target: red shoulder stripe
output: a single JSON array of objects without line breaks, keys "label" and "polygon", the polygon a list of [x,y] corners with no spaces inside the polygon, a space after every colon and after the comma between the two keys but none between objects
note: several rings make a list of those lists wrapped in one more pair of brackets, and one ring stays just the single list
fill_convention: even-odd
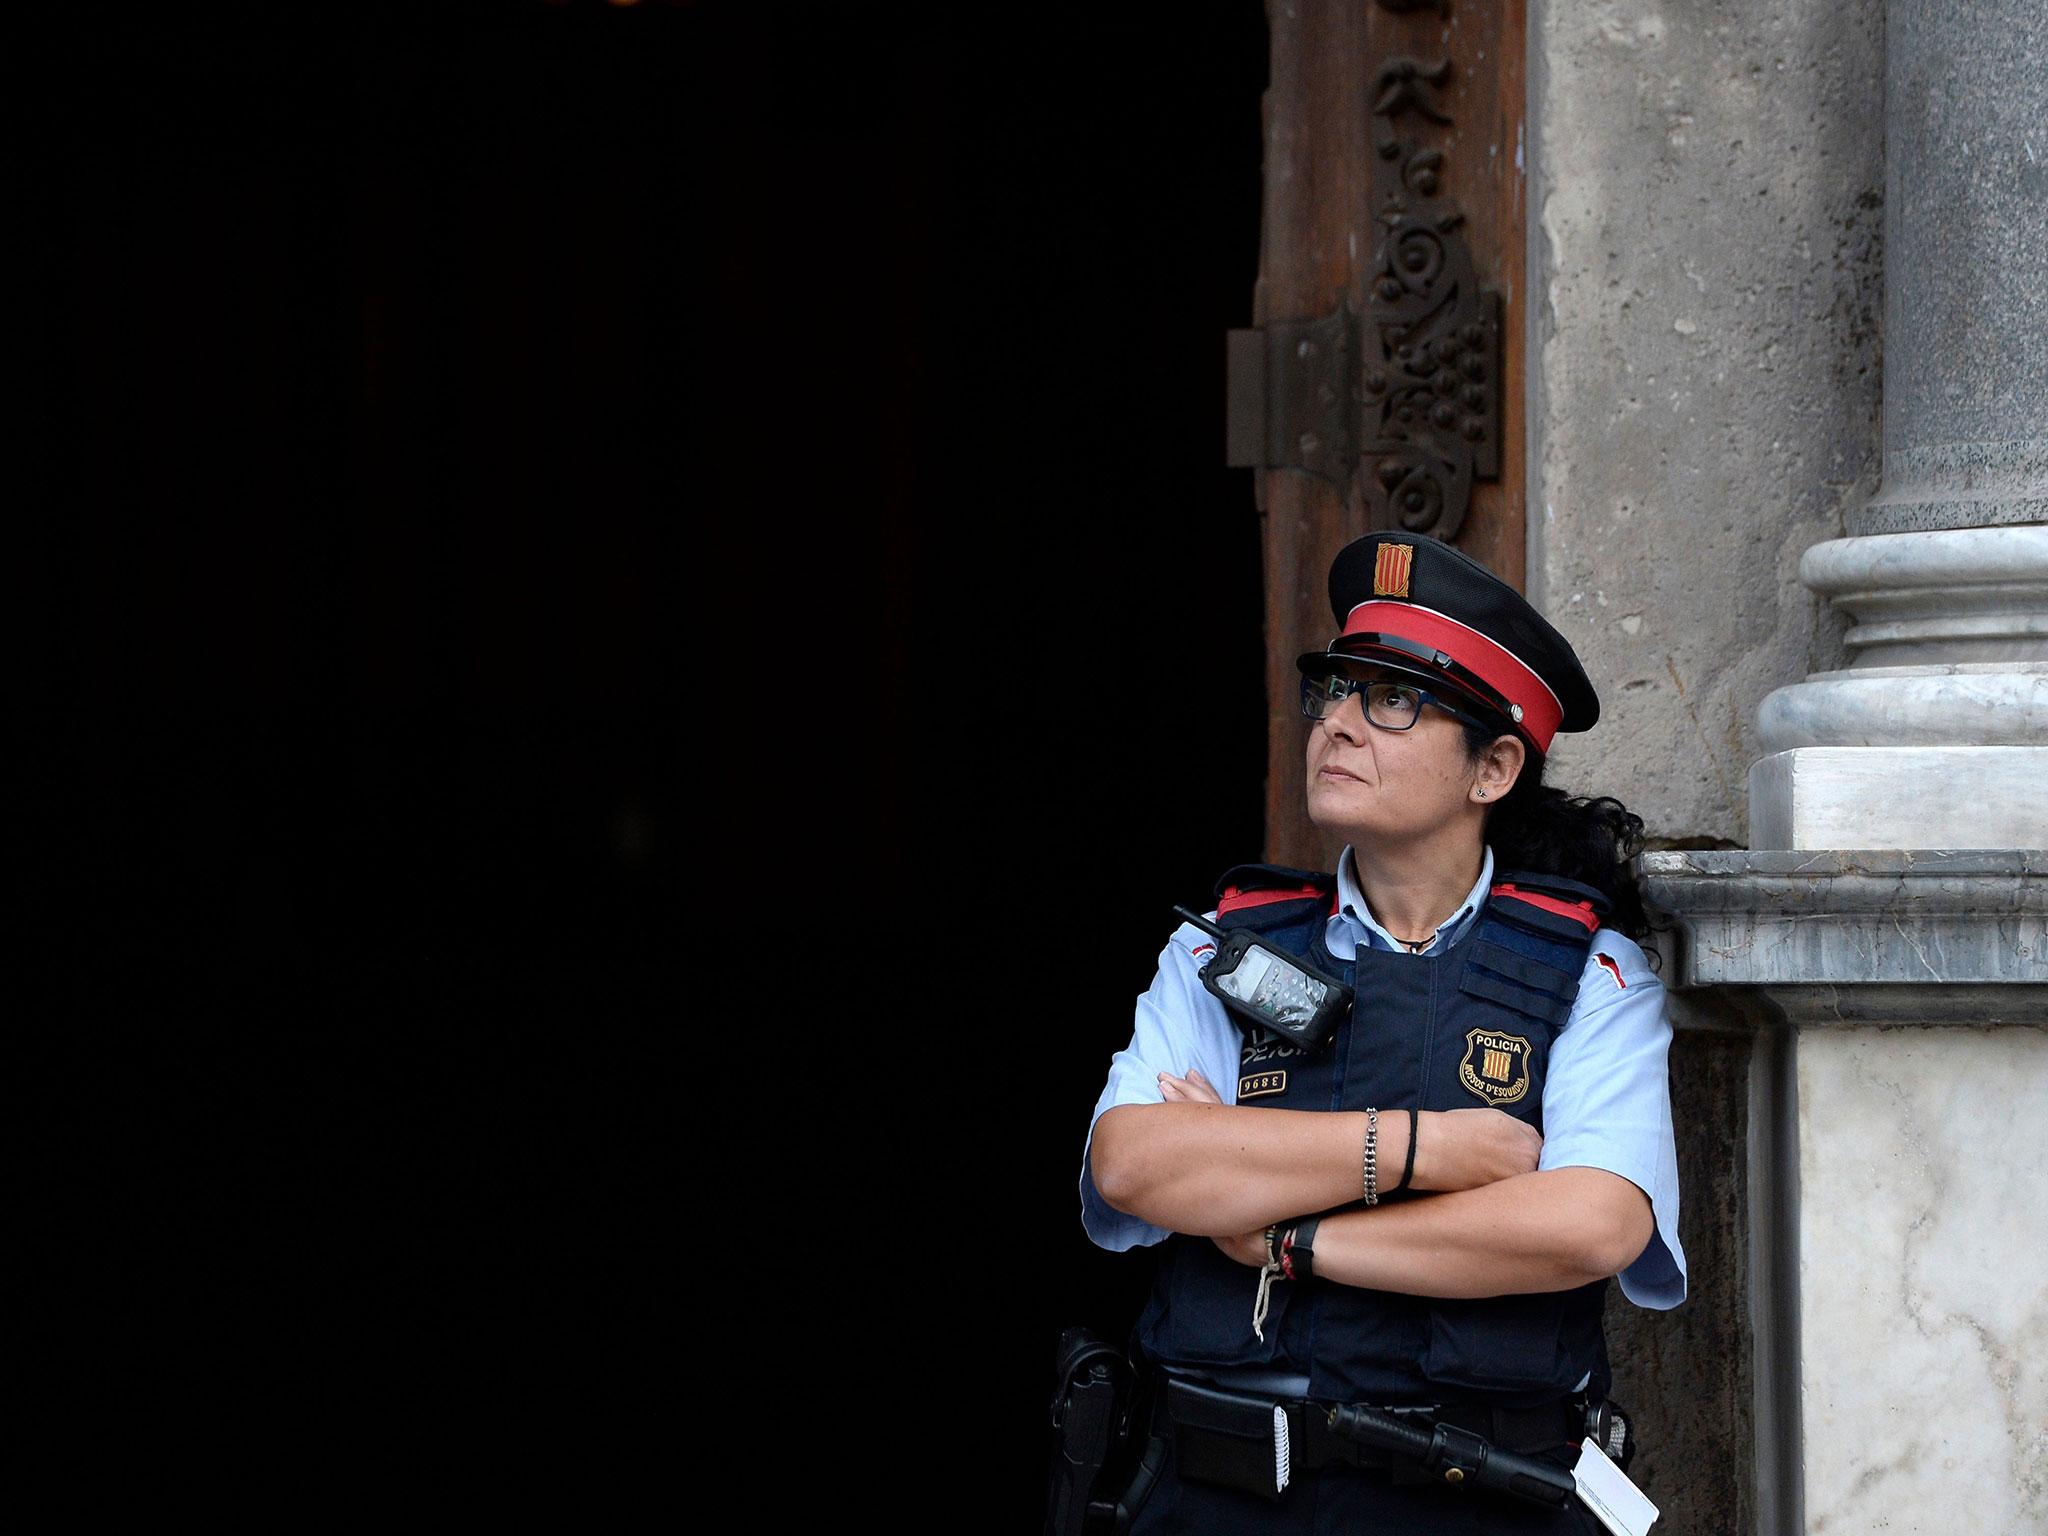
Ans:
[{"label": "red shoulder stripe", "polygon": [[1511,883],[1502,883],[1491,888],[1493,894],[1511,896],[1541,909],[1582,923],[1589,933],[1598,930],[1599,921],[1589,901],[1569,902],[1538,892],[1521,890]]},{"label": "red shoulder stripe", "polygon": [[[1300,900],[1306,897],[1318,897],[1323,894],[1314,884],[1292,889],[1269,889],[1242,891],[1237,886],[1227,887],[1219,902],[1217,910],[1219,916],[1232,911],[1243,910],[1274,903]],[[1333,914],[1337,909],[1336,894],[1331,892],[1329,909]]]}]

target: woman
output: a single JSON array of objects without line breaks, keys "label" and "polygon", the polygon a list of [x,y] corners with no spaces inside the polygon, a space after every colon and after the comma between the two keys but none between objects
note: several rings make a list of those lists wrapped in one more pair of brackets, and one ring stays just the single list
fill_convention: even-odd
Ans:
[{"label": "woman", "polygon": [[1431,1431],[1444,1424],[1567,1473],[1610,1384],[1600,1319],[1610,1276],[1636,1305],[1675,1307],[1685,1291],[1666,1066],[1670,1031],[1659,986],[1636,943],[1644,918],[1628,867],[1642,824],[1613,800],[1574,801],[1540,782],[1553,734],[1593,726],[1599,703],[1570,646],[1521,596],[1469,558],[1434,540],[1380,532],[1346,546],[1329,577],[1338,638],[1302,658],[1308,815],[1349,842],[1334,877],[1253,865],[1226,875],[1210,925],[1244,929],[1354,993],[1326,1039],[1302,1042],[1239,1018],[1203,980],[1216,940],[1193,923],[1174,933],[1098,1104],[1081,1173],[1084,1225],[1102,1247],[1163,1243],[1158,1279],[1134,1337],[1160,1384],[1151,1421],[1167,1443],[1162,1476],[1136,1513],[1132,1530],[1580,1532],[1600,1528],[1574,1497],[1561,1510],[1464,1485],[1336,1430],[1330,1408],[1361,1403]]}]

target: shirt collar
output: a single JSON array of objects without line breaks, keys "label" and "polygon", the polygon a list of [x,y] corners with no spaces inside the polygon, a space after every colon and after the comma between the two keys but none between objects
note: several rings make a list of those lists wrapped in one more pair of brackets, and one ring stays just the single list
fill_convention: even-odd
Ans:
[{"label": "shirt collar", "polygon": [[[1326,945],[1337,958],[1352,959],[1359,936],[1364,935],[1370,948],[1411,953],[1374,918],[1356,879],[1353,850],[1347,845],[1338,862],[1338,912],[1330,918],[1326,932]],[[1431,943],[1420,954],[1435,953],[1455,943],[1462,930],[1486,900],[1493,880],[1494,856],[1490,845],[1483,845],[1482,865],[1477,879],[1460,908],[1440,927]]]}]

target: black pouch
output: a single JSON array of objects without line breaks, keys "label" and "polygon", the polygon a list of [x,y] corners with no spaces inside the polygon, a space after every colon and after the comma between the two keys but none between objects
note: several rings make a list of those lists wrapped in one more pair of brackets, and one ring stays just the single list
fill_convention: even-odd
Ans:
[{"label": "black pouch", "polygon": [[1175,1455],[1180,1475],[1280,1501],[1290,1476],[1290,1445],[1284,1412],[1269,1399],[1247,1397],[1174,1377],[1167,1383],[1167,1411],[1172,1423]]}]

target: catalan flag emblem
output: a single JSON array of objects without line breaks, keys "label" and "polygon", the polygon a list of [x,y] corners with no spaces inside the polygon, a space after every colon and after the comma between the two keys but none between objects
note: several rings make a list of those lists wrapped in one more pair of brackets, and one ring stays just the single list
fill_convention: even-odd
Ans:
[{"label": "catalan flag emblem", "polygon": [[1467,1052],[1459,1067],[1460,1084],[1483,1102],[1497,1106],[1518,1102],[1528,1094],[1532,1084],[1532,1041],[1524,1037],[1487,1029],[1477,1029],[1467,1032]]},{"label": "catalan flag emblem", "polygon": [[1380,545],[1376,553],[1373,593],[1376,597],[1408,598],[1414,551],[1413,545],[1389,541]]}]

